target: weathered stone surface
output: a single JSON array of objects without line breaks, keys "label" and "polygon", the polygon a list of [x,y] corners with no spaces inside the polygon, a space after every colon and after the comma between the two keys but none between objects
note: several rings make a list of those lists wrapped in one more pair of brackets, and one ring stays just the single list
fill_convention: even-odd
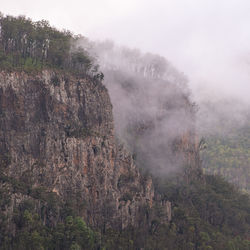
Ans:
[{"label": "weathered stone surface", "polygon": [[[152,207],[154,192],[151,179],[144,179],[137,169],[130,154],[115,141],[112,111],[112,107],[107,90],[101,83],[92,81],[88,79],[78,79],[68,75],[59,74],[49,71],[44,71],[36,75],[30,75],[23,73],[0,73],[0,147],[2,167],[1,174],[8,177],[25,182],[33,188],[42,186],[55,193],[64,201],[74,200],[79,207],[83,207],[80,213],[89,224],[103,229],[110,227],[121,229],[131,225],[139,225],[140,209],[145,206]],[[28,197],[16,193],[11,195],[11,209]]]}]

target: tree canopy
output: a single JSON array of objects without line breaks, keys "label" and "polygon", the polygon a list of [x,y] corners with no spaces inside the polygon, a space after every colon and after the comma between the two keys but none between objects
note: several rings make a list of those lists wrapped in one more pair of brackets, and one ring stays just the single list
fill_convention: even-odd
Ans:
[{"label": "tree canopy", "polygon": [[60,31],[50,25],[48,21],[43,20],[34,22],[30,19],[23,16],[14,17],[12,16],[5,16],[1,14],[0,17],[0,68],[7,70],[23,70],[25,71],[40,70],[48,68],[66,70],[78,74],[87,75],[97,78],[101,75],[98,71],[98,65],[95,64],[95,60],[84,48],[80,47],[78,41],[83,37],[74,35],[68,30]]}]

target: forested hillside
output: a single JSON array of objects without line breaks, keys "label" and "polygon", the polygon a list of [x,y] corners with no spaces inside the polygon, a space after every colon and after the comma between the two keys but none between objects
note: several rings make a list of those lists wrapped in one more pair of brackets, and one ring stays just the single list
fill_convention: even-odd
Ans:
[{"label": "forested hillside", "polygon": [[[203,162],[202,166],[205,173],[220,175],[230,182],[234,184],[243,191],[249,193],[250,191],[250,133],[249,110],[247,105],[236,100],[227,100],[222,102],[207,103],[203,103],[201,110],[205,111],[206,115],[200,114],[200,126],[203,130],[200,132],[204,137],[205,146],[202,151],[201,157]],[[232,102],[234,107],[231,108]]]},{"label": "forested hillside", "polygon": [[[191,100],[187,79],[163,57],[151,54],[142,54],[136,50],[116,48],[110,43],[95,43],[66,31],[58,31],[45,21],[35,22],[24,17],[0,16],[0,180],[0,249],[32,250],[36,249],[63,250],[95,249],[202,250],[250,250],[250,198],[220,177],[202,173],[199,150],[204,146],[195,131],[195,118],[197,107]],[[248,128],[230,139],[219,138],[208,140],[208,151],[204,157],[205,169],[209,164],[220,170],[235,164],[222,162],[221,156],[240,165],[239,172],[247,170],[245,154],[249,154]],[[99,72],[98,63],[105,74]]]},{"label": "forested hillside", "polygon": [[94,62],[95,59],[90,56],[88,52],[78,45],[78,40],[83,38],[80,36],[75,36],[69,31],[60,31],[53,27],[45,20],[35,22],[23,16],[16,17],[10,16],[5,16],[0,13],[0,63],[1,69],[8,70],[16,70],[30,72],[49,68],[51,69],[62,70],[83,76],[90,76],[98,79],[102,79],[104,75],[98,72],[98,66]]},{"label": "forested hillside", "polygon": [[207,138],[206,142],[207,144],[207,149],[202,153],[203,161],[203,167],[206,173],[213,174],[218,174],[225,177],[228,181],[234,184],[244,191],[250,193],[250,127],[242,127],[244,128],[235,129],[229,134],[218,136],[213,137],[213,136]]}]

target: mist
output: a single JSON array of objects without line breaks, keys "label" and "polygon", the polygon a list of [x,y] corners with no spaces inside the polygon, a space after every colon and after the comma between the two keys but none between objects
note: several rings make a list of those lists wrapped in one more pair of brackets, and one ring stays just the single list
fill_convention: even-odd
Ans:
[{"label": "mist", "polygon": [[[104,84],[108,89],[113,107],[116,136],[123,145],[132,153],[134,158],[139,166],[155,175],[164,175],[175,172],[181,171],[183,166],[186,164],[184,153],[178,149],[181,143],[182,137],[191,133],[195,133],[195,107],[190,98],[191,94],[186,76],[180,72],[168,61],[163,57],[159,55],[150,53],[144,53],[139,50],[117,45],[112,41],[90,41],[85,38],[80,38],[77,44],[85,49],[99,67],[99,70],[104,73]],[[195,139],[190,136],[190,144]]]},{"label": "mist", "polygon": [[[147,158],[148,165],[155,165],[164,166],[167,172],[181,164],[168,162],[168,154],[171,150],[173,139],[190,130],[194,125],[194,116],[196,116],[196,131],[200,137],[213,134],[224,133],[240,126],[248,126],[249,122],[250,98],[250,32],[249,28],[250,18],[250,2],[246,0],[223,0],[219,1],[211,0],[166,0],[132,0],[125,1],[105,0],[81,1],[77,0],[67,1],[45,1],[37,3],[30,0],[19,1],[11,0],[1,4],[2,13],[16,15],[24,14],[36,20],[43,19],[49,20],[51,24],[59,28],[72,30],[75,34],[80,33],[91,40],[81,41],[81,46],[85,47],[96,60],[105,75],[104,82],[109,91],[113,105],[116,133],[132,151],[136,151],[133,141],[136,133],[141,132],[140,144],[148,146],[141,149],[144,155],[157,155]],[[194,102],[199,107],[195,115],[187,107],[191,107]],[[159,163],[152,163],[151,158],[158,159]],[[159,156],[156,152],[169,152],[163,153]],[[166,106],[172,111],[166,112]],[[175,104],[169,108],[171,102]]]},{"label": "mist", "polygon": [[144,53],[158,54],[170,61],[172,65],[187,76],[189,87],[192,93],[192,100],[199,104],[198,122],[201,133],[209,133],[209,128],[213,131],[221,118],[215,110],[219,109],[225,120],[234,120],[233,124],[244,122],[245,112],[250,109],[250,78],[249,74],[250,50],[250,32],[249,28],[250,18],[249,12],[250,8],[250,2],[246,0],[205,0],[201,1],[197,0],[153,0],[133,0],[122,1],[108,0],[100,1],[96,0],[86,1],[73,0],[69,2],[56,0],[52,2],[47,0],[38,3],[30,0],[19,1],[11,0],[1,3],[1,11],[6,14],[18,15],[23,14],[36,20],[45,19],[49,20],[52,25],[62,29],[69,29],[76,33],[80,33],[94,41],[109,39],[113,40],[120,46],[124,45],[132,49],[137,48]]},{"label": "mist", "polygon": [[[112,40],[98,41],[93,41],[83,38],[78,41],[78,45],[83,47],[92,57],[105,75],[104,82],[109,92],[113,106],[116,135],[135,156],[138,165],[148,170],[155,175],[164,175],[181,171],[186,163],[184,155],[177,154],[174,149],[183,135],[190,133],[196,133],[200,138],[215,135],[226,135],[233,130],[249,124],[249,100],[239,96],[240,92],[234,91],[230,84],[234,79],[237,70],[243,70],[238,65],[233,73],[229,72],[225,79],[221,79],[222,83],[227,80],[229,85],[227,91],[217,88],[217,92],[213,90],[213,83],[195,89],[187,76],[174,67],[172,63],[162,56],[150,53],[144,53],[138,49],[132,49],[124,46],[116,45]],[[243,79],[247,81],[247,74],[239,74],[239,81]]]}]

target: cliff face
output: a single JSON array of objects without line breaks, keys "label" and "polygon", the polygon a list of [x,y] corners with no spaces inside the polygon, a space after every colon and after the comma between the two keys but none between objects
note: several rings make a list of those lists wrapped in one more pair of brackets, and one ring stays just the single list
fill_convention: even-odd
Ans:
[{"label": "cliff face", "polygon": [[[11,217],[12,212],[25,200],[31,199],[36,201],[38,211],[42,209],[42,205],[34,191],[38,192],[39,188],[43,188],[57,196],[64,203],[70,202],[76,204],[79,213],[89,224],[103,229],[110,227],[122,229],[130,225],[138,226],[140,221],[140,210],[144,207],[152,207],[154,192],[151,179],[146,179],[142,177],[136,168],[131,156],[115,139],[112,112],[112,106],[106,89],[100,82],[96,82],[86,79],[80,79],[48,71],[45,71],[34,76],[23,73],[0,73],[0,140],[1,186],[9,197],[9,202],[1,207],[7,216]],[[22,188],[16,188],[16,183],[25,183],[28,191],[22,191]],[[59,217],[52,215],[50,221],[56,223]],[[45,223],[50,214],[48,210],[44,219]]]}]

